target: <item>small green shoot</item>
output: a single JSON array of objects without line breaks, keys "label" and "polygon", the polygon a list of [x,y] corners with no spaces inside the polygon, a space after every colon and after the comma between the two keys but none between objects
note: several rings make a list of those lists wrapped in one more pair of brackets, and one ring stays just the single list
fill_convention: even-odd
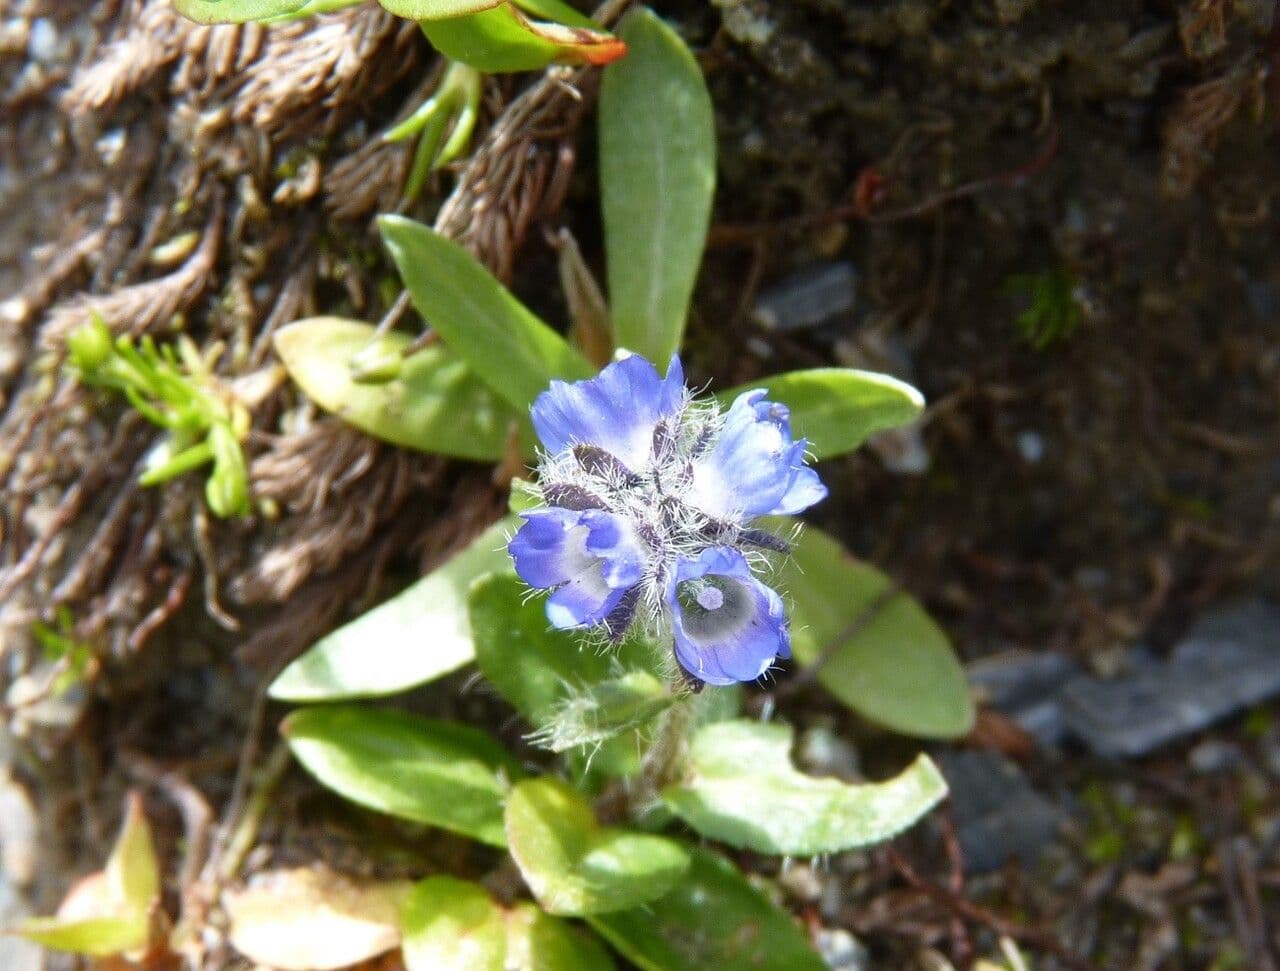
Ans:
[{"label": "small green shoot", "polygon": [[478,70],[460,62],[450,61],[434,94],[409,117],[383,135],[384,141],[397,142],[421,135],[404,193],[405,200],[410,203],[418,196],[429,174],[461,156],[468,147],[479,114],[482,76]]},{"label": "small green shoot", "polygon": [[74,621],[70,610],[65,604],[56,609],[53,626],[37,621],[32,626],[32,635],[40,647],[45,661],[56,666],[56,671],[50,683],[48,692],[51,697],[60,697],[74,686],[86,680],[96,662],[92,646],[74,637]]},{"label": "small green shoot", "polygon": [[1030,305],[1017,316],[1015,324],[1020,337],[1038,351],[1069,339],[1078,327],[1082,310],[1075,293],[1077,285],[1076,278],[1061,266],[1037,273],[1012,275],[1007,279],[1004,288],[1006,293],[1030,297]]},{"label": "small green shoot", "polygon": [[247,409],[234,399],[212,372],[212,365],[222,351],[217,344],[202,356],[192,341],[184,335],[173,345],[158,345],[147,335],[136,345],[129,336],[113,337],[104,320],[96,314],[91,322],[76,329],[67,339],[71,368],[85,385],[118,391],[148,420],[171,433],[151,454],[139,482],[146,487],[159,484],[212,462],[213,468],[204,490],[210,509],[221,518],[250,514],[247,468],[241,445],[251,425]]}]

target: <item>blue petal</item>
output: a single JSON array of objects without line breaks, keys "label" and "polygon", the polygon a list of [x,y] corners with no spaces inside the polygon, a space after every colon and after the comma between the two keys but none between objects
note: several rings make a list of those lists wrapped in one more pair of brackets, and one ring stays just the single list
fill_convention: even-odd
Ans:
[{"label": "blue petal", "polygon": [[678,358],[672,358],[665,378],[660,378],[652,364],[636,354],[606,366],[595,378],[573,383],[553,381],[549,390],[538,396],[531,409],[531,419],[542,445],[552,455],[576,444],[595,445],[612,454],[633,471],[639,470],[648,460],[652,448],[654,428],[659,420],[677,412],[685,402],[684,375]]},{"label": "blue petal", "polygon": [[604,621],[618,604],[626,593],[628,588],[611,588],[603,578],[598,564],[595,569],[579,575],[554,591],[548,599],[546,613],[548,620],[556,629],[569,629],[594,626]]},{"label": "blue petal", "polygon": [[792,440],[789,410],[783,405],[765,400],[765,390],[755,390],[740,395],[729,408],[724,425],[710,450],[694,464],[693,501],[706,512],[717,517],[751,517],[768,514],[795,514],[821,500],[828,494],[815,472],[804,465],[805,441]]},{"label": "blue petal", "polygon": [[558,628],[589,626],[603,621],[631,587],[641,580],[645,566],[645,551],[625,524],[618,516],[598,510],[575,511],[555,507],[522,513],[526,521],[508,545],[518,574],[533,587],[555,590],[546,604],[548,619]]},{"label": "blue petal", "polygon": [[[755,578],[743,556],[734,549],[712,547],[702,551],[695,560],[682,559],[667,589],[667,603],[672,612],[676,659],[689,673],[700,680],[717,686],[758,679],[772,666],[777,657],[790,657],[790,639],[782,600],[776,592]],[[701,609],[695,600],[702,598],[693,592],[699,585],[714,587],[718,602],[713,609]]]}]

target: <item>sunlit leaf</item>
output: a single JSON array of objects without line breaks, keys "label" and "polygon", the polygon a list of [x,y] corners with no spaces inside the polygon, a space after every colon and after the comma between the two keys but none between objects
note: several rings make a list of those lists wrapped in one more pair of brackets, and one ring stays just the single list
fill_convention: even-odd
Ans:
[{"label": "sunlit leaf", "polygon": [[691,866],[670,892],[637,908],[589,917],[588,922],[620,953],[644,971],[826,971],[826,966],[789,914],[776,907],[729,862],[707,850],[691,848]]},{"label": "sunlit leaf", "polygon": [[405,903],[403,915],[405,965],[408,971],[503,971],[507,966],[507,931],[504,913],[483,888],[473,883],[448,876],[435,876],[422,881],[415,886]]},{"label": "sunlit leaf", "polygon": [[401,942],[400,911],[412,885],[406,881],[359,881],[320,867],[270,871],[256,875],[245,889],[224,892],[223,903],[230,923],[229,937],[233,946],[252,961],[285,971],[327,971],[351,966],[396,948]]},{"label": "sunlit leaf", "polygon": [[887,375],[851,369],[821,368],[769,376],[717,395],[721,402],[728,404],[742,392],[758,388],[768,389],[769,399],[783,403],[790,408],[794,436],[808,438],[810,451],[816,459],[830,458],[856,449],[874,433],[906,424],[918,417],[924,406],[924,399],[914,387]]},{"label": "sunlit leaf", "polygon": [[792,728],[780,723],[734,720],[708,725],[694,735],[682,778],[662,793],[670,809],[701,834],[736,847],[774,854],[810,856],[866,846],[887,840],[914,823],[946,795],[946,785],[933,763],[924,754],[898,776],[883,783],[849,785],[835,779],[810,777],[799,772],[791,765]]},{"label": "sunlit leaf", "polygon": [[493,739],[481,731],[456,723],[429,719],[393,710],[334,705],[301,709],[288,716],[280,728],[297,760],[320,782],[355,803],[396,816],[447,829],[500,847],[504,843],[503,808],[509,781],[522,775],[519,765]]},{"label": "sunlit leaf", "polygon": [[[421,26],[432,46],[451,59],[490,73],[536,70],[553,63],[572,64],[607,64],[623,56],[627,46],[617,38],[582,21],[580,16],[574,16],[575,24],[549,22],[529,18],[513,3],[502,4],[465,17],[421,22]],[[543,0],[537,6],[554,7]]]},{"label": "sunlit leaf", "polygon": [[383,215],[378,222],[381,233],[420,314],[439,333],[449,347],[470,366],[471,370],[520,412],[524,412],[553,379],[577,380],[590,377],[595,369],[557,333],[529,311],[462,247],[426,226],[400,216]]},{"label": "sunlit leaf", "polygon": [[519,902],[508,914],[507,971],[613,971],[615,964],[597,937],[589,931],[547,914],[534,905]]},{"label": "sunlit leaf", "polygon": [[[361,322],[332,317],[317,317],[293,323],[274,333],[273,344],[292,378],[313,401],[355,427],[383,440],[418,450],[484,461],[496,461],[505,457],[512,428],[520,428],[530,435],[526,416],[515,411],[484,384],[450,350],[437,344],[403,359],[403,352],[413,341],[408,335],[396,332],[378,336],[375,327]],[[388,375],[363,376],[357,368],[375,359],[385,363]]]},{"label": "sunlit leaf", "polygon": [[150,830],[145,817],[141,798],[135,793],[130,793],[122,828],[103,871],[90,875],[73,886],[54,917],[29,919],[15,928],[14,933],[49,948],[100,957],[136,952],[145,949],[150,942],[153,910],[158,902],[160,890],[160,875]]},{"label": "sunlit leaf", "polygon": [[628,46],[628,57],[604,70],[599,109],[600,173],[610,304],[617,345],[639,353],[662,368],[680,345],[705,241],[715,183],[715,132],[711,101],[700,68],[679,36],[648,9],[636,8],[623,21],[618,33]]},{"label": "sunlit leaf", "polygon": [[804,666],[820,664],[817,676],[821,684],[841,701],[866,718],[903,733],[922,737],[950,738],[965,735],[972,727],[974,712],[964,672],[945,634],[912,597],[894,589],[892,581],[878,570],[851,557],[836,540],[809,526],[803,531],[776,576],[776,586],[792,600],[792,649],[797,662]]},{"label": "sunlit leaf", "polygon": [[403,954],[407,971],[610,971],[615,965],[595,937],[527,903],[518,903],[508,910],[500,906],[479,885],[445,875],[425,879],[415,886],[403,911],[404,941]]},{"label": "sunlit leaf", "polygon": [[379,0],[380,5],[392,13],[410,20],[425,21],[461,17],[498,6],[504,0]]},{"label": "sunlit leaf", "polygon": [[313,701],[394,694],[441,677],[474,659],[474,648],[467,608],[468,591],[473,581],[488,574],[514,572],[505,544],[518,521],[505,518],[483,532],[465,549],[401,593],[324,637],[287,667],[271,685],[270,695],[278,700]]},{"label": "sunlit leaf", "polygon": [[599,825],[586,799],[565,784],[549,777],[522,781],[511,791],[506,810],[506,829],[509,849],[536,900],[553,914],[576,915],[599,913],[632,907],[666,893],[688,868],[688,851],[672,839]]},{"label": "sunlit leaf", "polygon": [[201,23],[240,23],[277,17],[295,12],[307,5],[308,0],[172,0],[174,8],[186,17]]}]

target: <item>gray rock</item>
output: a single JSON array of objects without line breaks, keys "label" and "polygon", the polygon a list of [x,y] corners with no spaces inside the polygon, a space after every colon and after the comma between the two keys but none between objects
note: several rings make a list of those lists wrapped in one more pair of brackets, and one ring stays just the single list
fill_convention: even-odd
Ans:
[{"label": "gray rock", "polygon": [[1061,694],[1067,728],[1098,754],[1108,757],[1141,756],[1280,693],[1280,608],[1261,601],[1251,601],[1230,606],[1205,616],[1176,647],[1167,663],[1141,667],[1124,677],[1108,680],[1084,677],[1073,680]]},{"label": "gray rock", "polygon": [[1071,659],[1057,652],[1006,651],[980,660],[969,665],[967,669],[968,680],[979,700],[1005,714],[1042,744],[1051,746],[1060,743],[1066,732],[1066,725],[1058,695],[1066,684],[1081,673],[1080,667]]},{"label": "gray rock", "polygon": [[938,760],[951,792],[952,809],[966,869],[970,873],[983,873],[998,869],[1011,859],[1017,859],[1024,865],[1034,864],[1044,848],[1058,836],[1068,816],[1065,811],[1033,788],[1016,765],[991,752],[983,751],[962,751],[942,754]]},{"label": "gray rock", "polygon": [[765,329],[778,331],[794,331],[815,327],[853,308],[856,298],[856,272],[852,264],[842,262],[814,264],[805,268],[765,291],[759,296],[753,311],[753,318]]}]

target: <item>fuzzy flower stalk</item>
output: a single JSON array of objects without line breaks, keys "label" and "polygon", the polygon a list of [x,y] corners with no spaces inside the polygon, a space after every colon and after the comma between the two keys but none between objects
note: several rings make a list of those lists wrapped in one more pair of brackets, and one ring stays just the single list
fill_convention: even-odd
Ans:
[{"label": "fuzzy flower stalk", "polygon": [[759,516],[798,513],[824,498],[828,491],[805,461],[806,441],[792,439],[788,408],[766,399],[764,389],[744,393],[724,412],[714,402],[696,400],[686,387],[679,358],[673,358],[664,377],[645,359],[632,355],[610,364],[592,379],[573,383],[555,382],[531,406],[532,423],[543,447],[537,473],[543,506],[521,513],[525,521],[508,546],[519,575],[533,587],[550,591],[545,612],[554,628],[600,630],[610,641],[621,641],[636,622],[673,641],[674,656],[692,681],[720,685],[760,678],[778,659],[790,657],[789,627],[780,595],[756,576],[768,565],[767,553],[788,551],[784,540],[752,524]]}]

